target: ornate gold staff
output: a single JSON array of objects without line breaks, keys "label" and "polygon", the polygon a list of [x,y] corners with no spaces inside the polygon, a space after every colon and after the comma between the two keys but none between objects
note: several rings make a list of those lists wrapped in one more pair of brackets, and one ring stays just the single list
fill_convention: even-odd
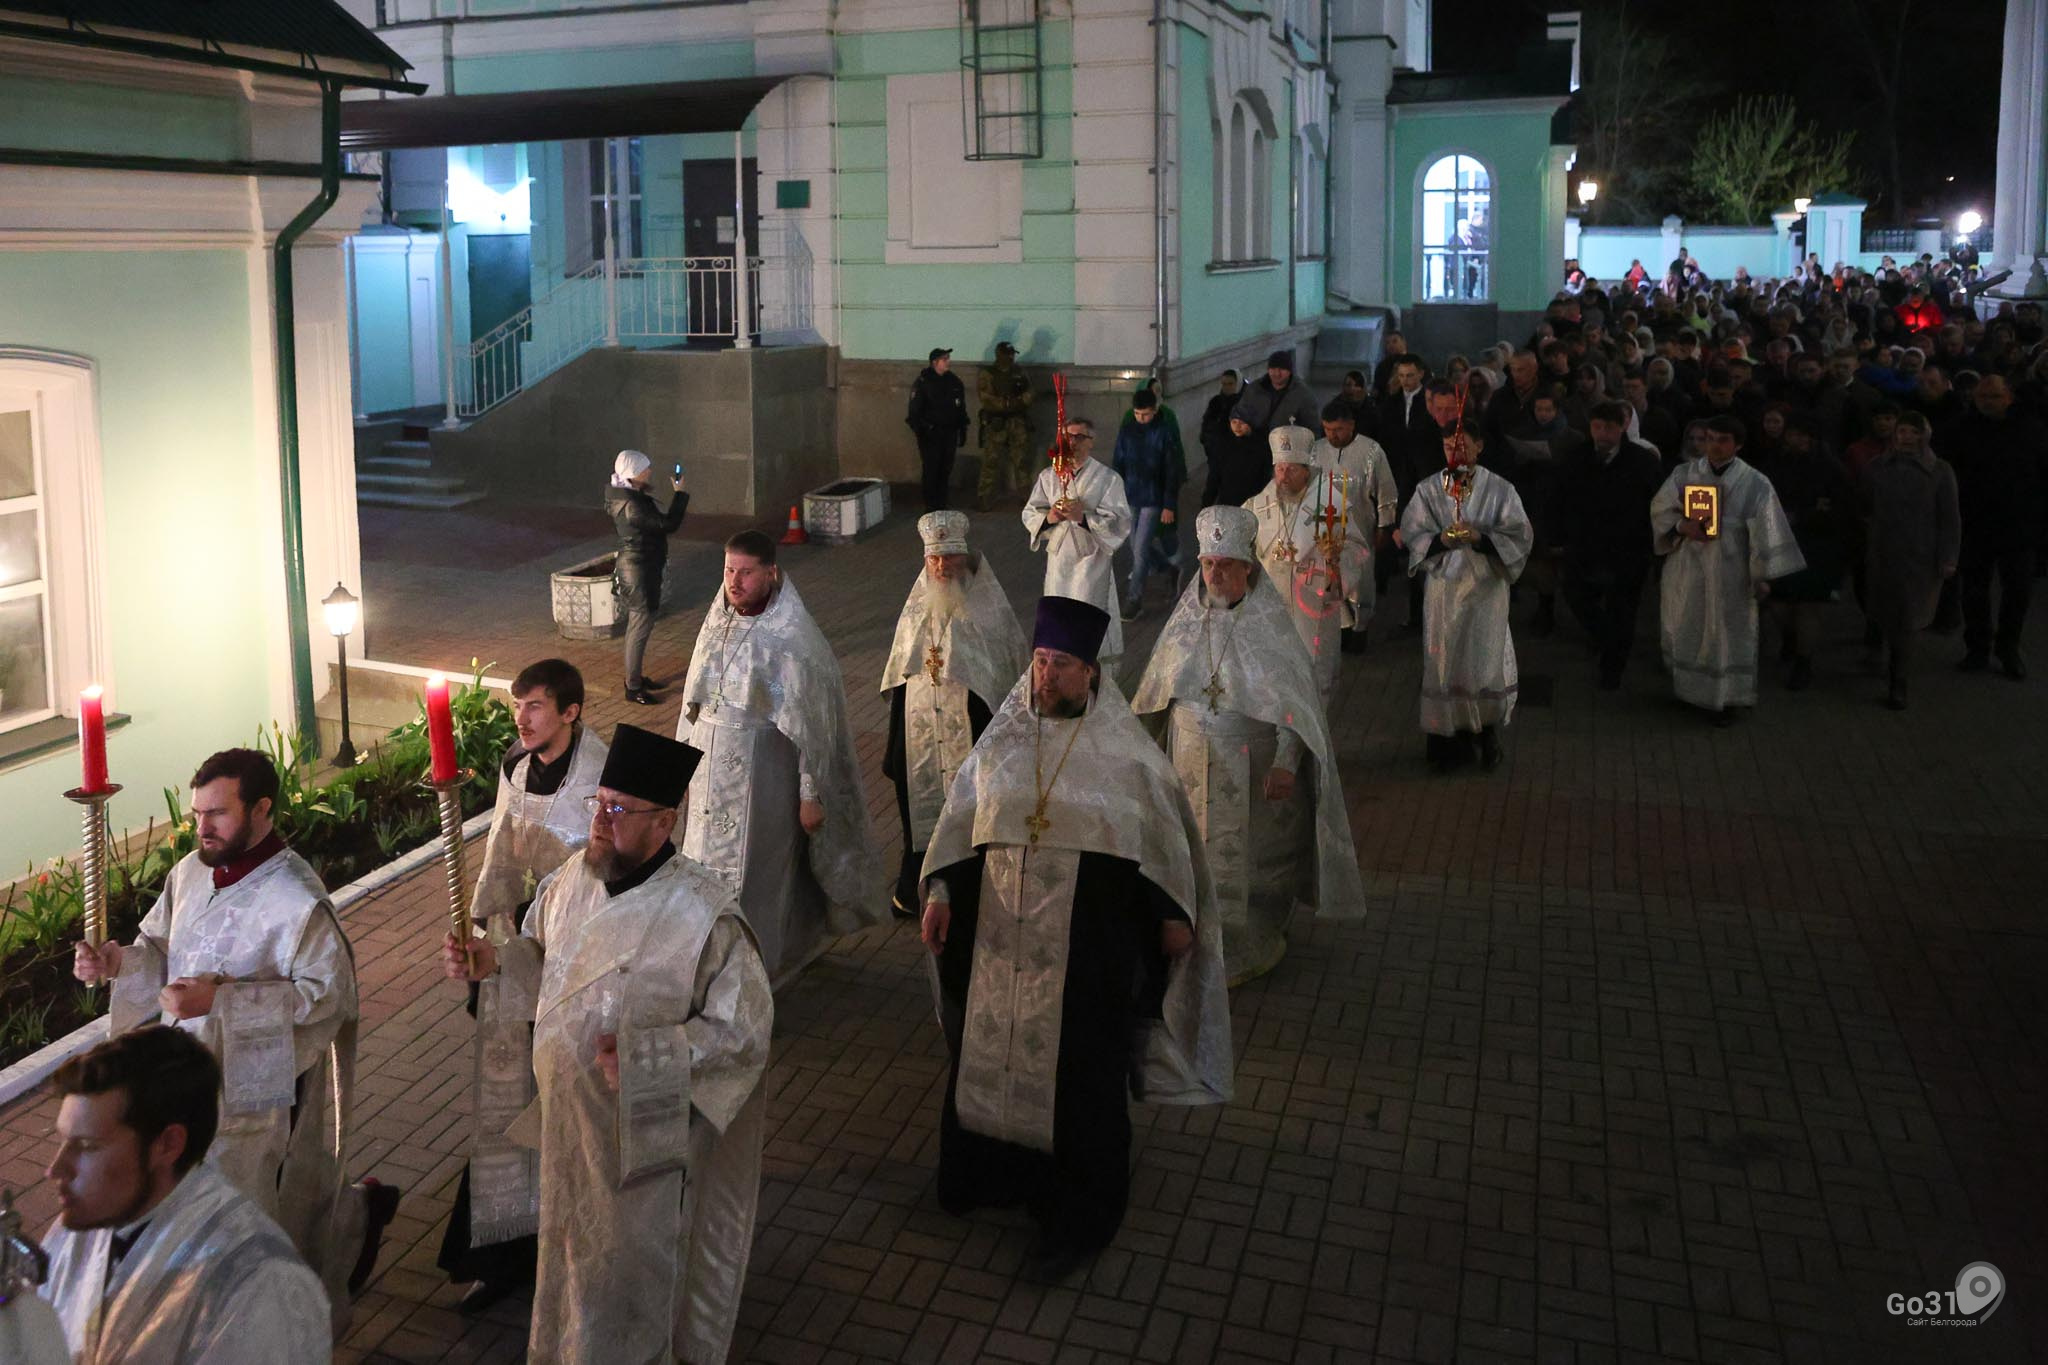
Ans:
[{"label": "ornate gold staff", "polygon": [[472,937],[469,892],[466,883],[464,841],[462,833],[461,790],[474,776],[473,769],[457,769],[453,777],[439,781],[428,778],[421,785],[434,793],[437,798],[444,871],[449,907],[449,921],[456,943],[466,948]]},{"label": "ornate gold staff", "polygon": [[81,848],[84,939],[95,950],[104,944],[107,934],[107,860],[110,852],[106,803],[123,788],[119,784],[110,783],[99,790],[72,789],[63,794],[81,807],[82,844]]}]

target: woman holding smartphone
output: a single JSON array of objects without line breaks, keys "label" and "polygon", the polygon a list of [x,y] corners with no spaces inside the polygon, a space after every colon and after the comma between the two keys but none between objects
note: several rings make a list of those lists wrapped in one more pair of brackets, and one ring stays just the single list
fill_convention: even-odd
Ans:
[{"label": "woman holding smartphone", "polygon": [[643,675],[645,648],[659,611],[668,540],[681,526],[688,503],[680,462],[673,465],[672,496],[665,511],[651,493],[653,461],[638,450],[623,450],[617,455],[605,502],[620,537],[614,572],[614,596],[626,614],[624,695],[628,701],[643,705],[656,705],[654,693],[666,684]]}]

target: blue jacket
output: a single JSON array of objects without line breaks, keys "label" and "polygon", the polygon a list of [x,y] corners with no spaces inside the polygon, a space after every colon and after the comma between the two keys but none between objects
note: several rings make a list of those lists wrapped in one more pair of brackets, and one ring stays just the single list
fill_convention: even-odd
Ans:
[{"label": "blue jacket", "polygon": [[1132,415],[1127,414],[1118,432],[1113,457],[1113,468],[1123,479],[1127,498],[1133,509],[1177,507],[1186,475],[1186,464],[1178,427],[1165,405],[1149,423],[1141,423]]}]

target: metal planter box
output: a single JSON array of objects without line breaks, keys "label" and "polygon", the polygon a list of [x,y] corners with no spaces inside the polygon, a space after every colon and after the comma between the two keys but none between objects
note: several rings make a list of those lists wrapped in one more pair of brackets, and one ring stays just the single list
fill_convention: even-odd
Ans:
[{"label": "metal planter box", "polygon": [[803,522],[805,531],[815,541],[829,545],[846,544],[878,526],[887,518],[890,508],[890,492],[888,483],[878,478],[856,477],[839,480],[803,496]]},{"label": "metal planter box", "polygon": [[623,616],[617,609],[613,592],[614,555],[607,554],[551,573],[552,611],[559,635],[568,639],[603,639],[618,636],[623,630]]}]

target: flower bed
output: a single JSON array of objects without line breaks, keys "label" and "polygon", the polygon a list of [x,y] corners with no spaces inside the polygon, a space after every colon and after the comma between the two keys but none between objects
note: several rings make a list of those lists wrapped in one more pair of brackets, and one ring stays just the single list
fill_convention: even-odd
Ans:
[{"label": "flower bed", "polygon": [[[428,764],[424,716],[394,730],[365,763],[315,786],[311,741],[289,741],[278,727],[259,733],[257,746],[270,754],[280,773],[281,787],[274,818],[278,831],[333,890],[439,835],[435,798],[419,784]],[[103,1014],[108,992],[86,990],[71,975],[74,942],[82,914],[81,867],[61,858],[19,880],[0,902],[0,1068]],[[165,789],[166,818],[152,823],[127,855],[112,858],[108,871],[108,932],[119,941],[130,942],[173,865],[195,845],[179,790]],[[466,817],[492,804],[496,766],[515,736],[510,710],[482,685],[479,666],[468,685],[453,690],[452,707],[460,763],[480,775],[461,793]]]}]

